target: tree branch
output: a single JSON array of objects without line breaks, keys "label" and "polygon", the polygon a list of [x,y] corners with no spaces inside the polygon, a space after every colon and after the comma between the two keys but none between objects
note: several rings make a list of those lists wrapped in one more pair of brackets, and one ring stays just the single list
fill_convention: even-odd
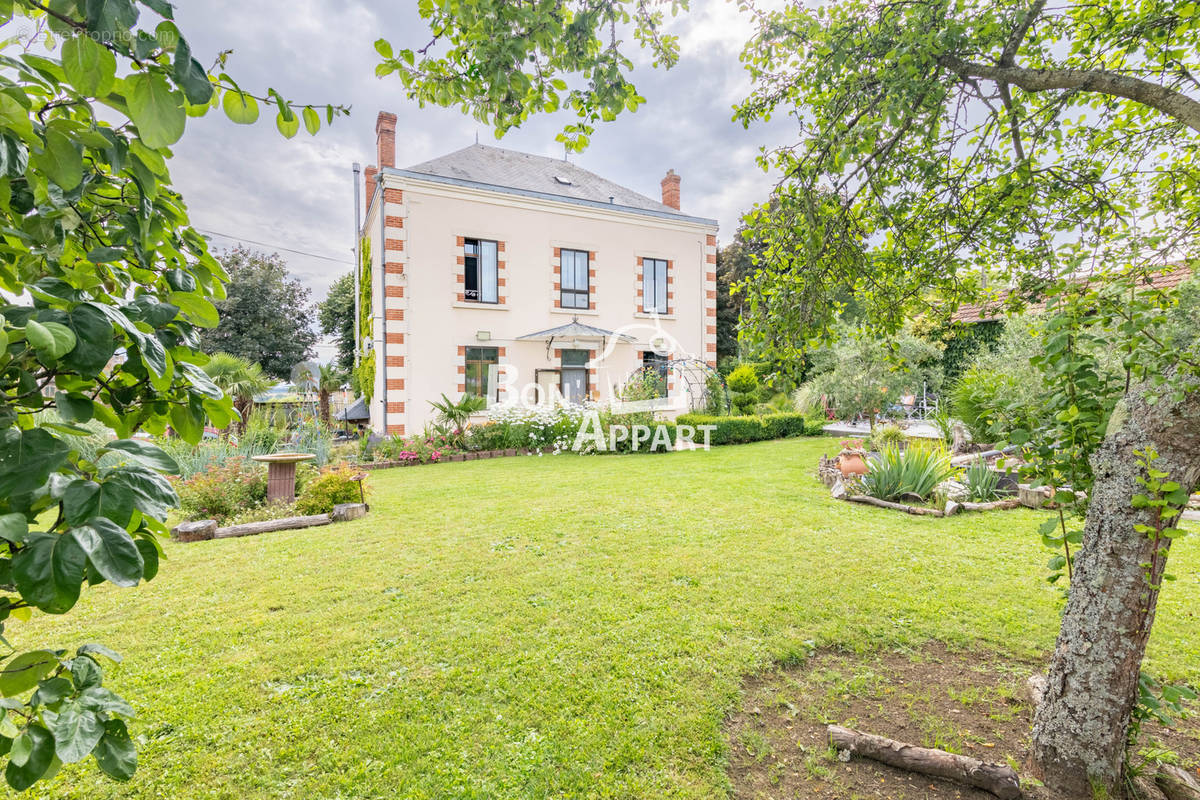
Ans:
[{"label": "tree branch", "polygon": [[1013,66],[1017,52],[1021,43],[1046,4],[1046,0],[1036,0],[1024,16],[1008,40],[999,60],[999,65],[1007,67]]},{"label": "tree branch", "polygon": [[1030,92],[1073,89],[1124,98],[1155,109],[1200,133],[1200,102],[1178,91],[1141,79],[1104,70],[1058,69],[1035,69],[1012,66],[995,66],[965,61],[953,55],[937,56],[937,63],[965,77],[971,77],[1011,84]]}]

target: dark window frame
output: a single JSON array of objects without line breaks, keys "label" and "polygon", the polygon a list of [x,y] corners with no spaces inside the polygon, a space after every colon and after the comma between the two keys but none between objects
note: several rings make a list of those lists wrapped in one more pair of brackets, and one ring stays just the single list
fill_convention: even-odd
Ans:
[{"label": "dark window frame", "polygon": [[[464,361],[465,366],[464,383],[464,393],[488,398],[488,383],[489,367],[494,364],[499,365],[499,347],[484,347],[470,346],[465,348]],[[472,391],[472,384],[476,384],[483,391]]]},{"label": "dark window frame", "polygon": [[[560,248],[560,267],[559,274],[560,296],[560,307],[564,309],[581,310],[590,310],[590,251]],[[578,268],[578,258],[581,254],[585,263],[582,274],[583,282],[583,289],[579,288],[577,284],[579,275]],[[568,253],[572,255],[570,259],[570,272],[568,272]]]},{"label": "dark window frame", "polygon": [[[464,237],[463,252],[464,261],[463,265],[464,287],[464,302],[499,305],[499,277],[498,273],[499,253],[499,241],[474,237]],[[482,264],[484,243],[493,245],[494,257],[491,264],[492,280],[495,294],[493,299],[484,299],[484,270],[488,266]]]}]

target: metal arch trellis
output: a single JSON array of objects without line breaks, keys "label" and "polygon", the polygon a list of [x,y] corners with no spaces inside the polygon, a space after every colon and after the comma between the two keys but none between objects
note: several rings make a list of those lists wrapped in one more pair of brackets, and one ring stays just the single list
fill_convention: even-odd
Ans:
[{"label": "metal arch trellis", "polygon": [[677,381],[681,380],[686,388],[690,412],[700,411],[708,408],[710,399],[710,379],[716,379],[721,388],[722,413],[728,416],[732,408],[731,397],[724,378],[717,369],[700,359],[691,357],[669,359],[664,363],[667,375],[674,373],[678,376]]}]

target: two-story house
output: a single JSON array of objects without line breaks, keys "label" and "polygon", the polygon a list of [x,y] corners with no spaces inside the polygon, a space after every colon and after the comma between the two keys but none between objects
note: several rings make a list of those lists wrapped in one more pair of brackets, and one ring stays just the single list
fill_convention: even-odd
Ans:
[{"label": "two-story house", "polygon": [[503,402],[546,402],[559,393],[569,402],[606,398],[635,371],[689,356],[716,365],[716,221],[684,214],[680,208],[680,176],[669,170],[661,182],[662,200],[658,202],[562,160],[477,144],[404,169],[395,167],[395,114],[380,113],[376,125],[378,166],[365,169],[366,210],[362,233],[364,281],[370,280],[369,337],[377,372],[370,408],[371,427],[378,432],[414,434],[435,416],[430,401],[473,393]]}]

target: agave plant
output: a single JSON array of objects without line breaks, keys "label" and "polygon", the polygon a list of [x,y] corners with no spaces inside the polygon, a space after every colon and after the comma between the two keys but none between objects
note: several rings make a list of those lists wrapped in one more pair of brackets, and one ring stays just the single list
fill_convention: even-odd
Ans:
[{"label": "agave plant", "polygon": [[1000,474],[989,467],[981,458],[976,458],[965,471],[965,481],[971,501],[984,502],[995,500],[999,495]]},{"label": "agave plant", "polygon": [[878,499],[893,500],[906,497],[924,500],[930,496],[936,486],[954,475],[955,471],[945,450],[938,447],[914,446],[906,449],[888,448],[870,459],[867,473],[862,479],[863,487],[867,494]]}]

